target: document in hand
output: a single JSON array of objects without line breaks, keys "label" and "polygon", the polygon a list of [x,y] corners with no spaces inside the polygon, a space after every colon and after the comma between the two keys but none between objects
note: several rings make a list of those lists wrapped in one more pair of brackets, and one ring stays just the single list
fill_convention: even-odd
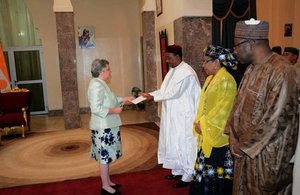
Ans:
[{"label": "document in hand", "polygon": [[142,96],[140,96],[130,102],[134,103],[132,104],[137,104],[145,100],[146,100],[146,98]]}]

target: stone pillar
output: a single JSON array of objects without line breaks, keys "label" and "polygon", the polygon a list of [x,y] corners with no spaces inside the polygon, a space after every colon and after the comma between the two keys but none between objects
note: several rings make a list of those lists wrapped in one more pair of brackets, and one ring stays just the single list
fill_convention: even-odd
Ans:
[{"label": "stone pillar", "polygon": [[[153,11],[146,11],[142,12],[142,18],[143,40],[143,60],[144,70],[145,92],[149,92],[153,91],[157,89],[157,77],[156,58],[156,54],[155,33],[155,12]],[[157,112],[157,103],[153,102],[148,102],[150,103],[146,103],[146,111],[147,117],[149,121],[156,121],[158,117]]]},{"label": "stone pillar", "polygon": [[[66,129],[72,129],[80,127],[80,114],[78,92],[77,78],[76,55],[75,30],[74,25],[74,15],[72,11],[69,6],[65,6],[70,4],[69,0],[61,1],[56,0],[54,3],[54,11],[59,10],[56,14],[56,22],[57,32],[58,48],[59,60],[60,72],[62,95],[63,105],[64,121]],[[61,9],[56,9],[55,2],[65,2],[61,8],[69,8],[66,12],[61,11]]]},{"label": "stone pillar", "polygon": [[181,45],[183,50],[183,60],[192,66],[197,73],[201,84],[203,86],[206,76],[202,67],[203,57],[202,51],[206,47],[212,42],[211,30],[212,26],[212,17],[182,17],[174,21],[174,40],[175,44]]}]

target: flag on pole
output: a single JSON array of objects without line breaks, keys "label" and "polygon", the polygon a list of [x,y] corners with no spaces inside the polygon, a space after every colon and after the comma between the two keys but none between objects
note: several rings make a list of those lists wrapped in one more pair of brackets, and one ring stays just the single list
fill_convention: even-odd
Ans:
[{"label": "flag on pole", "polygon": [[10,86],[10,80],[6,64],[3,52],[2,45],[0,42],[0,89],[1,91],[4,90],[12,88]]}]

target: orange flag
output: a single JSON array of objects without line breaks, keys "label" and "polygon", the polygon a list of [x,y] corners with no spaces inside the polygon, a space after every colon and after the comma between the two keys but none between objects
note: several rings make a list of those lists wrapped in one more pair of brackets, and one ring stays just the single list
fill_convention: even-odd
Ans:
[{"label": "orange flag", "polygon": [[3,53],[2,45],[0,42],[0,90],[3,90],[10,89],[10,80],[7,68],[5,61],[5,59]]}]

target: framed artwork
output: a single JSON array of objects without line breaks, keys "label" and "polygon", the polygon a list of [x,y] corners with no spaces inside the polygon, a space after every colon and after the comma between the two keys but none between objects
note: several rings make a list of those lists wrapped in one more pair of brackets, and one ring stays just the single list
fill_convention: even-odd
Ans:
[{"label": "framed artwork", "polygon": [[162,0],[156,0],[156,10],[157,16],[161,15],[162,13]]},{"label": "framed artwork", "polygon": [[292,30],[293,26],[292,24],[285,24],[284,29],[284,37],[292,37],[292,32],[293,28]]},{"label": "framed artwork", "polygon": [[163,80],[165,76],[166,75],[169,69],[169,66],[166,61],[166,48],[168,44],[167,35],[166,30],[159,32],[160,46],[161,62],[162,78]]},{"label": "framed artwork", "polygon": [[78,34],[79,48],[83,49],[86,48],[95,48],[95,39],[94,28],[91,26],[80,26],[82,27],[78,27]]}]

